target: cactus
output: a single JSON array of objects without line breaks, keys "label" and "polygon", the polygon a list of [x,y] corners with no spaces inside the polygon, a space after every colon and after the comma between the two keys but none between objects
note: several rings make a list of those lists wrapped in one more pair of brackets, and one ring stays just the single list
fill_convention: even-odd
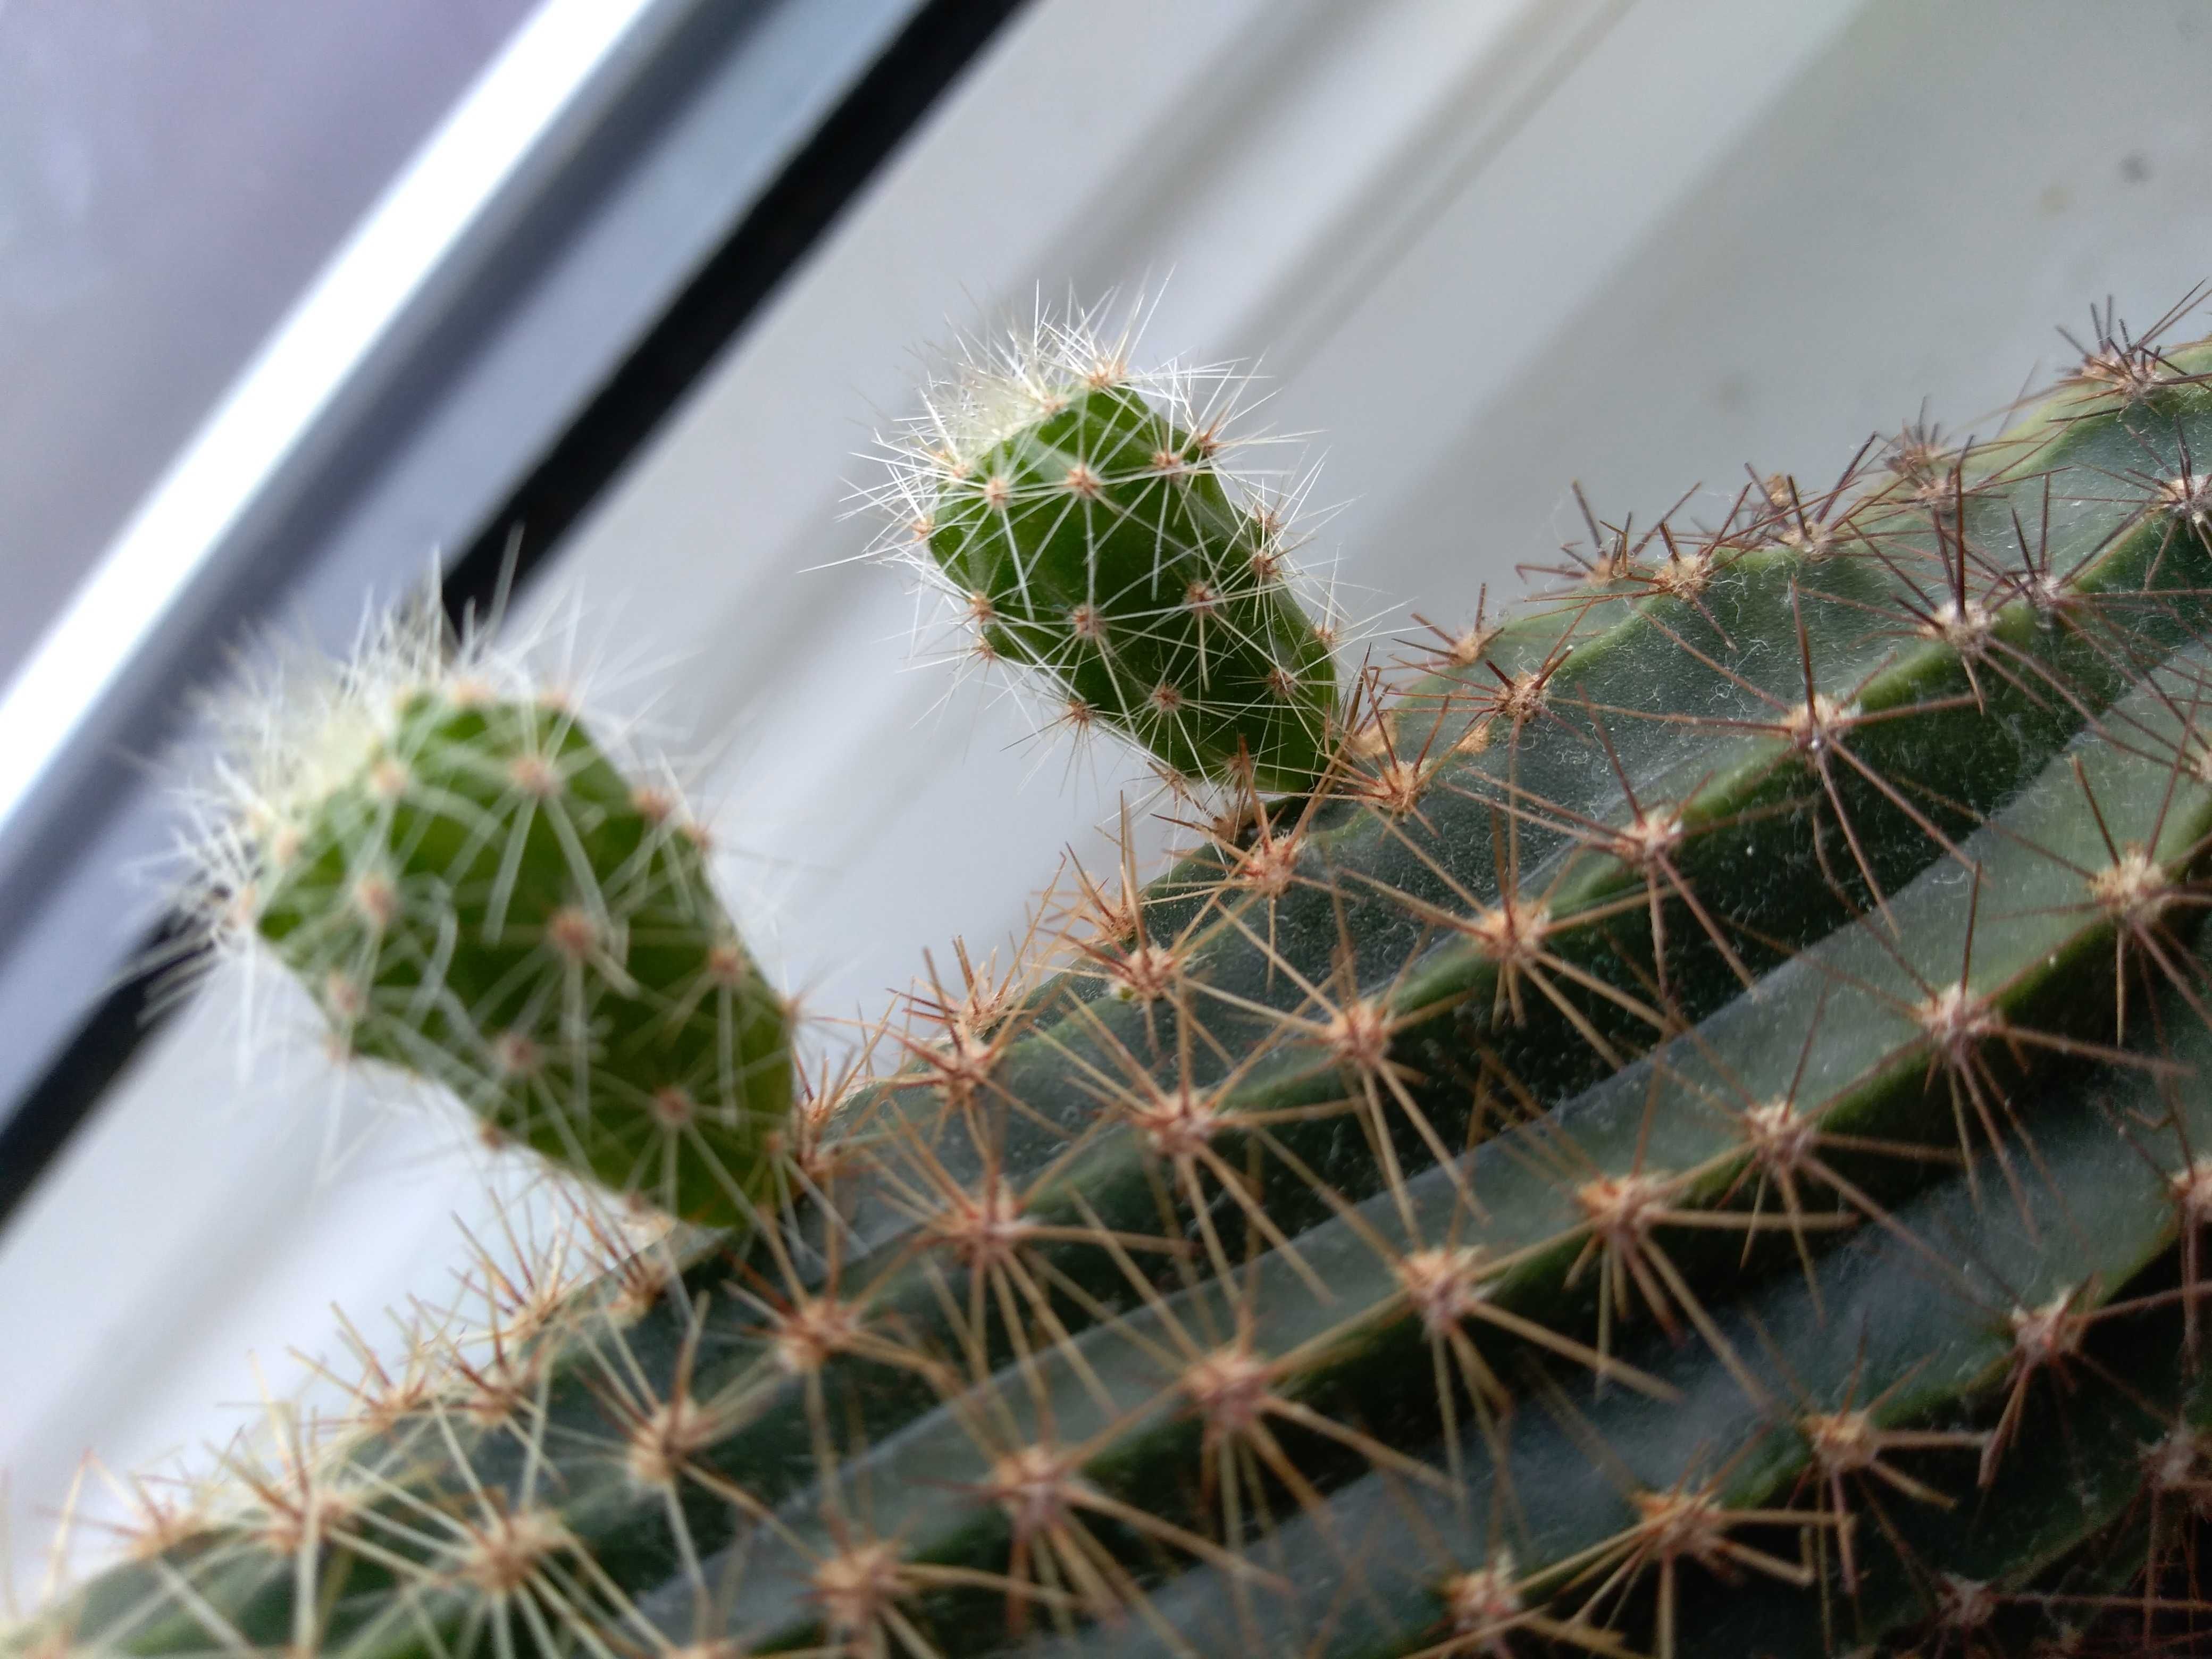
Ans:
[{"label": "cactus", "polygon": [[[1153,406],[1115,349],[1006,386],[971,380],[961,417],[922,504],[926,562],[986,597],[984,641],[1054,677],[1177,773],[1237,797],[1210,836],[1146,888],[1079,875],[1059,947],[918,990],[890,1030],[903,1063],[748,1103],[775,1124],[731,1155],[776,1224],[560,1257],[526,1282],[486,1278],[487,1331],[435,1328],[404,1373],[369,1362],[351,1419],[327,1437],[281,1437],[15,1638],[27,1651],[688,1654],[1663,1654],[2136,1650],[2193,1634],[2195,1516],[2212,1474],[2212,1374],[2201,1366],[2203,1230],[2212,1220],[2212,956],[2195,940],[2212,836],[2212,343],[2172,349],[2105,331],[2073,374],[1996,441],[1952,450],[1911,431],[1821,492],[1766,480],[1713,528],[1602,532],[1560,584],[1339,696],[1323,635],[1274,597],[1223,628],[1163,603],[1130,526],[1182,514],[1174,556],[1223,573],[1253,544],[1235,486],[1119,456],[1186,453],[1183,412]],[[500,879],[541,907],[652,881],[673,974],[594,993],[590,1098],[642,1093],[629,1036],[662,1030],[726,922],[569,716],[520,697],[454,698],[404,702],[383,746],[321,783],[253,926],[313,983],[337,968],[378,988],[353,1046],[465,1083],[452,1042],[485,1026],[483,992],[447,1019],[422,986],[505,984]],[[554,759],[604,828],[568,838],[515,815],[517,756]],[[1205,717],[1152,722],[1098,676],[1199,659]],[[474,792],[430,834],[379,803],[386,753]],[[1091,590],[1127,607],[1089,656],[1063,613]],[[365,932],[358,883],[387,860],[398,929]],[[763,1001],[763,1066],[786,1089],[787,1016]],[[1249,681],[1290,659],[1312,697],[1257,702]],[[580,1162],[635,1190],[635,1153]]]},{"label": "cactus", "polygon": [[1009,354],[974,357],[933,390],[928,410],[898,445],[889,498],[902,507],[886,544],[917,544],[915,563],[945,585],[982,655],[1038,666],[1055,682],[1063,720],[1079,730],[1102,720],[1146,747],[1171,777],[1189,781],[1245,777],[1265,793],[1310,787],[1327,765],[1338,690],[1330,631],[1310,621],[1295,595],[1283,511],[1225,470],[1234,404],[1199,397],[1200,375],[1131,374],[1127,336],[1105,337],[1094,313],[1067,325],[1044,325]]},{"label": "cactus", "polygon": [[559,1166],[701,1224],[734,1227],[750,1220],[776,1168],[771,1149],[787,1132],[793,1091],[791,1011],[763,979],[705,876],[701,832],[671,788],[626,780],[563,696],[501,685],[488,653],[473,643],[448,663],[434,605],[405,612],[345,676],[293,687],[278,701],[281,741],[265,743],[266,714],[248,724],[255,738],[226,769],[219,827],[198,844],[198,909],[236,945],[264,946],[308,988],[343,1054],[394,1066],[451,1090],[480,1120],[488,1139],[519,1142]]}]

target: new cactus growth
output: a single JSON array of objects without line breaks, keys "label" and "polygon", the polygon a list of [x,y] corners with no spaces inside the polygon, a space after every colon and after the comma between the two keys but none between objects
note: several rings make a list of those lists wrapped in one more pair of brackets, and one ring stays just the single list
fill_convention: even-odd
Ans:
[{"label": "new cactus growth", "polygon": [[793,1100],[791,1010],[763,977],[707,878],[700,834],[672,791],[624,777],[562,697],[520,696],[389,643],[383,661],[404,666],[337,691],[299,763],[246,787],[243,817],[217,838],[210,880],[223,924],[256,935],[315,998],[343,1053],[397,1066],[451,1090],[480,1119],[488,1137],[523,1144],[558,1165],[686,1219],[731,1228],[748,1222],[771,1182]]},{"label": "new cactus growth", "polygon": [[1100,720],[1138,741],[1173,775],[1192,781],[1247,776],[1263,792],[1304,789],[1318,778],[1328,759],[1338,689],[1330,636],[1306,615],[1293,591],[1285,526],[1278,508],[1224,472],[1231,407],[1197,405],[1189,377],[1132,374],[1124,339],[1107,339],[1086,322],[1042,329],[1006,363],[977,362],[934,389],[928,414],[912,428],[890,495],[904,509],[891,544],[911,534],[971,626],[976,651],[1044,670],[1062,696],[1061,719],[1079,729]]},{"label": "new cactus growth", "polygon": [[[1340,699],[1323,635],[1255,589],[1232,629],[1168,605],[1146,561],[1250,565],[1255,530],[1184,454],[1184,427],[1135,397],[1115,354],[1086,381],[963,393],[1021,418],[963,427],[928,494],[927,556],[988,602],[976,618],[1000,653],[1044,665],[1172,770],[1236,789],[1240,806],[1148,888],[1084,877],[1055,951],[915,994],[896,1029],[903,1064],[791,1103],[772,1177],[775,1224],[607,1253],[605,1272],[489,1286],[493,1328],[473,1339],[439,1328],[410,1369],[371,1364],[350,1422],[319,1444],[284,1439],[18,1638],[54,1654],[740,1655],[1723,1655],[2136,1650],[2194,1633],[2196,1520],[2212,1481],[2212,1371],[2203,1365],[2203,1235],[2212,1220],[2212,954],[2197,940],[2212,832],[2212,343],[2176,349],[2112,336],[1998,441],[1954,453],[1910,436],[1821,492],[1771,480],[1708,528],[1603,535],[1565,585]],[[557,979],[495,958],[579,891],[659,893],[623,959],[639,991],[596,990],[591,1091],[639,1093],[625,1033],[662,1033],[723,922],[698,871],[557,708],[442,697],[402,707],[409,786],[466,802],[418,825],[368,763],[318,799],[256,923],[309,979],[350,971],[387,1021],[354,1042],[467,1084],[422,986],[453,984],[466,939],[472,1032],[532,983],[558,1033]],[[1084,674],[1192,672],[1203,640],[1208,719],[1152,724]],[[386,967],[358,884],[380,871],[415,941]],[[581,826],[564,836],[513,769],[526,755],[560,769]],[[1267,704],[1228,689],[1290,660],[1313,696]],[[1066,614],[1093,592],[1124,607],[1088,656]],[[683,939],[647,994],[646,938]],[[632,1154],[582,1163],[634,1189]]]}]

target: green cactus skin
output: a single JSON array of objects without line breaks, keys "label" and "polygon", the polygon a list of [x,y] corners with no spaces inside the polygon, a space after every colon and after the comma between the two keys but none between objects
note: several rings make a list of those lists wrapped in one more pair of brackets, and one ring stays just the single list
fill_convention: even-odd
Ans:
[{"label": "green cactus skin", "polygon": [[310,989],[351,1054],[398,1066],[452,1088],[496,1139],[516,1141],[618,1194],[641,1194],[681,1218],[725,1227],[744,1224],[769,1188],[793,1103],[792,1012],[763,978],[709,885],[700,847],[668,794],[633,785],[605,757],[573,712],[556,702],[493,699],[459,684],[404,692],[389,732],[354,774],[300,808],[268,842],[282,853],[253,922],[259,935]]},{"label": "green cactus skin", "polygon": [[1137,740],[1173,775],[1189,780],[1249,777],[1261,793],[1308,789],[1330,759],[1338,686],[1329,635],[1308,617],[1290,586],[1285,532],[1268,507],[1237,501],[1223,483],[1214,428],[1188,429],[1154,408],[1108,355],[1089,367],[1034,369],[1007,428],[924,451],[915,490],[936,487],[916,529],[966,612],[986,653],[1044,670],[1066,698],[1065,719],[1079,726],[1101,720]]},{"label": "green cactus skin", "polygon": [[2212,1389],[2197,1369],[2201,1235],[2212,1218],[2211,960],[2192,951],[2212,835],[2208,659],[2212,499],[2189,458],[2212,453],[2212,349],[2106,348],[2000,443],[1960,458],[1899,450],[1889,477],[1807,504],[1792,488],[1650,558],[1626,544],[1486,638],[1456,642],[1341,736],[1310,798],[1265,805],[1136,898],[1090,885],[1064,974],[981,977],[916,1001],[902,1073],[794,1107],[797,1200],[784,1228],[636,1257],[594,1284],[547,1281],[502,1300],[491,1336],[365,1380],[356,1423],[316,1452],[285,1449],[27,1630],[29,1647],[150,1654],[1840,1654],[1886,1645],[2024,1653],[2070,1626],[2140,1650],[2160,1577],[2186,1558],[2180,1517],[2212,1457]]}]

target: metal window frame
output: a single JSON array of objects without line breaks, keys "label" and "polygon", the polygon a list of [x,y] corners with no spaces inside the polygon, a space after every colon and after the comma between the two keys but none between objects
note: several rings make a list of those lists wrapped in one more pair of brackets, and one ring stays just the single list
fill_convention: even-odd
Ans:
[{"label": "metal window frame", "polygon": [[[219,678],[231,653],[270,623],[335,647],[351,631],[368,594],[389,595],[421,577],[435,549],[453,613],[489,597],[507,560],[524,582],[1024,0],[643,0],[631,21],[315,405],[301,413],[229,514],[194,545],[164,550],[176,579],[140,632],[112,641],[115,660],[68,665],[95,686],[42,750],[9,757],[19,792],[0,803],[0,1221],[4,1221],[155,1024],[148,962],[179,932],[174,917],[147,928],[143,867],[167,846],[174,811],[142,761],[177,741],[191,691]],[[22,708],[27,672],[0,703]]]}]

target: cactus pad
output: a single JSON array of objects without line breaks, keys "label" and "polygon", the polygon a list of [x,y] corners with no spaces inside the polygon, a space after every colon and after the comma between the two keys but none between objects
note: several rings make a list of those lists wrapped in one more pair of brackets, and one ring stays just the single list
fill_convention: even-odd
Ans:
[{"label": "cactus pad", "polygon": [[1328,762],[1339,691],[1330,633],[1309,617],[1293,591],[1288,536],[1279,510],[1224,473],[1227,412],[1200,413],[1175,377],[1133,378],[1121,350],[1079,328],[1050,334],[1016,365],[973,372],[947,387],[899,456],[902,474],[894,492],[911,532],[972,629],[977,651],[1044,671],[1064,700],[1060,718],[1079,729],[1101,721],[1137,741],[1174,775],[1188,781],[1248,776],[1261,792],[1306,789]]},{"label": "cactus pad", "polygon": [[792,1012],[763,977],[710,885],[698,832],[672,792],[626,779],[560,698],[511,696],[452,674],[388,692],[391,714],[365,738],[353,769],[260,811],[243,882],[252,929],[315,998],[346,1054],[398,1066],[451,1089],[496,1141],[514,1141],[617,1193],[639,1195],[684,1218],[732,1227],[746,1220],[770,1183],[793,1102]]}]

